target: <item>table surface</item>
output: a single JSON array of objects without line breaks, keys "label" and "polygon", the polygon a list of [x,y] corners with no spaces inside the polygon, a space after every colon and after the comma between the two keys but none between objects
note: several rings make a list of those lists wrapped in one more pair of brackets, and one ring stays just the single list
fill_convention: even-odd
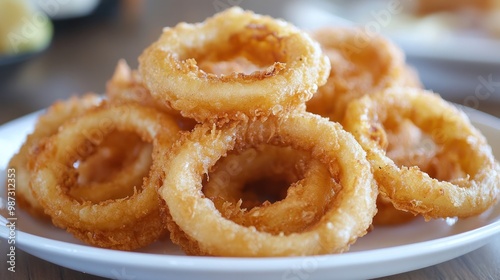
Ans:
[{"label": "table surface", "polygon": [[[51,46],[42,53],[27,61],[0,69],[0,124],[48,106],[57,99],[65,99],[72,95],[91,91],[100,93],[104,92],[105,84],[110,77],[118,60],[124,57],[132,67],[137,67],[137,58],[143,49],[158,37],[163,26],[171,26],[181,21],[194,22],[200,21],[216,12],[216,3],[241,3],[242,7],[262,13],[280,17],[285,0],[273,1],[271,5],[265,0],[253,1],[234,0],[208,1],[151,1],[129,0],[119,2],[111,1],[101,8],[101,12],[93,17],[56,23],[56,32]],[[392,279],[500,279],[500,235],[485,246],[461,257],[436,265],[422,269],[385,278]],[[6,254],[2,253],[0,257],[1,266],[0,279],[103,279],[52,264],[18,250],[17,255],[17,273],[9,273],[5,267]],[[499,116],[499,104],[478,100],[477,109]],[[7,242],[1,241],[0,252],[7,252]],[[446,93],[445,98],[455,101],[452,94]]]}]

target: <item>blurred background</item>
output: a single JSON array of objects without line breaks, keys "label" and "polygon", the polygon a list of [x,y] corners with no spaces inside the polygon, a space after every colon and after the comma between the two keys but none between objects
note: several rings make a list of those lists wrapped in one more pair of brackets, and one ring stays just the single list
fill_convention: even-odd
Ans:
[{"label": "blurred background", "polygon": [[180,0],[176,1],[130,0],[0,0],[0,124],[48,106],[56,100],[91,91],[99,93],[104,93],[106,82],[111,76],[118,60],[124,58],[133,68],[137,67],[137,59],[143,49],[158,38],[163,26],[172,26],[181,21],[199,22],[219,11],[234,5],[290,21],[302,28],[310,29],[326,25],[357,25],[368,33],[375,32],[388,36],[405,50],[408,63],[416,68],[425,87],[434,90],[453,102],[500,116],[500,17],[498,0],[418,1],[426,4],[425,9],[420,6],[416,8],[414,0],[329,1],[325,0],[308,1],[262,0]]}]

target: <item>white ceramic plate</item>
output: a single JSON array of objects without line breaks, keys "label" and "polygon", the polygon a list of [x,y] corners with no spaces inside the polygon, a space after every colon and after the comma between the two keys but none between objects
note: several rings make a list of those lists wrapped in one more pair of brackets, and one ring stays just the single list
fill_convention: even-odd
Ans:
[{"label": "white ceramic plate", "polygon": [[[435,220],[427,223],[419,219],[403,226],[387,228],[379,227],[355,243],[347,253],[323,256],[276,258],[233,258],[184,256],[181,251],[167,240],[158,242],[138,252],[125,252],[94,248],[83,244],[64,231],[32,218],[21,210],[17,208],[17,228],[16,243],[18,248],[47,261],[76,270],[105,277],[125,279],[282,279],[362,279],[386,276],[413,270],[436,264],[463,255],[484,245],[500,232],[500,205],[497,205],[481,216],[457,221],[451,220]],[[5,168],[9,159],[21,144],[26,134],[32,129],[36,116],[32,114],[0,127],[0,181],[5,183]],[[478,128],[482,130],[493,146],[498,159],[500,152],[500,143],[492,140],[500,139],[500,119],[475,111],[466,110]],[[5,226],[0,226],[0,237],[7,238],[9,232]],[[1,189],[0,209],[5,207],[5,190]],[[6,219],[0,215],[0,224],[5,225]]]}]

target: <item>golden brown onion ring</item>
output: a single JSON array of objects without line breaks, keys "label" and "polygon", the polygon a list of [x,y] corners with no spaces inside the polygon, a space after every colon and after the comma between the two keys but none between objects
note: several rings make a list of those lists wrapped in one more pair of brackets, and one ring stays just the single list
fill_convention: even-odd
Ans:
[{"label": "golden brown onion ring", "polygon": [[[203,185],[203,191],[207,197],[213,200],[216,207],[224,217],[230,219],[243,226],[254,226],[257,230],[275,234],[288,234],[302,231],[319,220],[326,210],[331,199],[340,188],[332,178],[327,168],[317,160],[311,162],[305,153],[298,152],[289,147],[280,147],[268,145],[264,145],[256,148],[246,150],[239,154],[231,154],[217,163],[216,169],[208,174],[209,181]],[[246,184],[254,180],[270,177],[274,179],[274,184],[266,187],[271,188],[280,188],[276,184],[277,178],[284,177],[284,182],[290,184],[286,192],[286,198],[272,203],[266,201],[261,205],[248,209],[240,209],[245,203],[243,195],[243,190]]]},{"label": "golden brown onion ring", "polygon": [[328,80],[325,85],[321,86],[311,99],[307,103],[307,110],[325,117],[329,117],[333,121],[341,121],[344,115],[347,104],[352,100],[388,87],[401,85],[410,86],[420,86],[418,77],[405,63],[404,55],[398,47],[383,37],[377,35],[371,36],[356,28],[329,27],[316,30],[310,35],[320,43],[323,50],[330,60],[331,68]]},{"label": "golden brown onion ring", "polygon": [[[466,115],[433,93],[413,88],[393,88],[354,101],[349,105],[344,121],[345,128],[353,134],[366,151],[381,193],[388,197],[396,208],[422,215],[426,218],[467,217],[479,214],[489,208],[497,199],[500,187],[499,167],[485,138],[470,122]],[[396,123],[400,123],[402,119],[408,119],[429,136],[439,148],[436,157],[442,160],[439,168],[446,169],[450,166],[458,166],[462,172],[443,172],[451,176],[447,178],[433,178],[416,166],[397,166],[393,160],[386,156],[385,129]]]},{"label": "golden brown onion ring", "polygon": [[[250,117],[276,115],[302,107],[304,102],[310,99],[318,86],[325,83],[330,69],[329,60],[322,54],[320,46],[306,34],[288,23],[265,16],[258,15],[235,7],[220,13],[202,23],[196,24],[179,23],[175,28],[165,28],[159,40],[147,48],[139,58],[139,70],[147,87],[158,100],[162,100],[173,108],[180,111],[183,116],[193,118],[200,122],[217,119],[217,121]],[[235,71],[229,75],[218,75],[201,70],[199,66],[204,60],[213,61],[227,61],[241,56],[264,70],[247,74]]]},{"label": "golden brown onion ring", "polygon": [[[250,122],[235,122],[218,129],[208,125],[199,126],[186,136],[171,150],[164,150],[155,157],[151,174],[157,174],[162,176],[163,184],[159,191],[167,206],[174,224],[170,223],[169,229],[178,226],[177,230],[171,231],[172,240],[180,244],[187,253],[232,256],[275,256],[324,254],[345,251],[357,238],[366,234],[376,210],[375,200],[378,193],[365,153],[356,141],[337,124],[310,113],[292,113],[284,119],[276,118],[269,118],[264,122],[257,120]],[[318,222],[302,232],[285,235],[275,235],[239,225],[221,216],[210,199],[205,197],[202,192],[203,175],[224,155],[231,150],[237,151],[262,144],[269,144],[279,146],[289,146],[297,150],[306,152],[327,166],[332,177],[339,181],[342,188],[331,201],[327,211]],[[177,236],[182,230],[187,238]],[[168,176],[162,175],[168,171]]]},{"label": "golden brown onion ring", "polygon": [[55,225],[65,229],[76,237],[94,246],[126,250],[130,250],[142,247],[154,241],[162,235],[165,231],[160,209],[161,202],[153,183],[145,183],[143,188],[139,190],[130,197],[114,200],[108,200],[100,203],[84,202],[76,200],[68,194],[68,190],[77,184],[77,172],[73,166],[76,161],[84,159],[101,143],[106,135],[115,131],[132,131],[138,134],[144,142],[152,143],[153,149],[166,148],[176,139],[178,127],[174,120],[169,116],[154,109],[131,104],[116,106],[103,106],[84,115],[67,124],[44,145],[37,161],[31,183],[33,193],[52,220]]}]

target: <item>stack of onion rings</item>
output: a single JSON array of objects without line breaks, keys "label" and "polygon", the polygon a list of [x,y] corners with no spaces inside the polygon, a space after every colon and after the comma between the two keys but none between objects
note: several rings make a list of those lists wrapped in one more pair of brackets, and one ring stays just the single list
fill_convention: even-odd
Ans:
[{"label": "stack of onion rings", "polygon": [[374,226],[407,222],[419,214],[425,218],[466,217],[482,213],[495,202],[499,192],[500,170],[485,139],[462,114],[437,96],[420,89],[418,79],[404,62],[404,56],[397,47],[381,37],[370,37],[355,29],[325,29],[312,33],[321,46],[305,33],[282,21],[232,7],[199,24],[184,23],[165,29],[159,40],[145,50],[139,60],[139,70],[131,70],[124,61],[120,61],[102,99],[94,95],[55,104],[39,120],[34,131],[9,165],[18,169],[20,205],[35,215],[49,217],[56,226],[63,228],[88,244],[112,249],[133,250],[150,244],[169,231],[171,240],[190,255],[245,256],[279,256],[341,253]]}]

